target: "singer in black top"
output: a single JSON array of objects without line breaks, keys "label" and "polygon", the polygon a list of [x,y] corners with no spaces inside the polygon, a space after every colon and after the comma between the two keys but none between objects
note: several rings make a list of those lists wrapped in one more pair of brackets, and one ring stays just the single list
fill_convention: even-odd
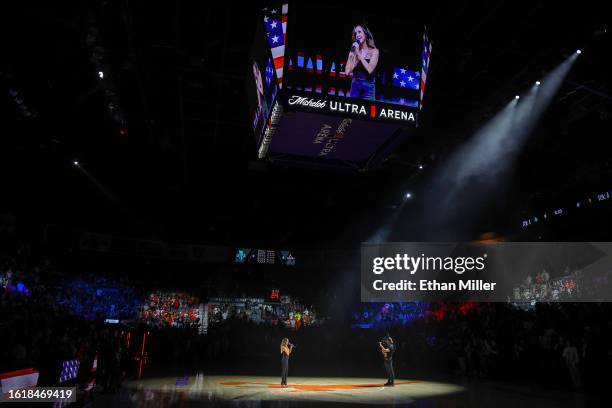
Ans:
[{"label": "singer in black top", "polygon": [[348,57],[345,71],[347,75],[352,72],[353,76],[349,97],[371,100],[375,100],[375,72],[379,57],[379,51],[375,45],[372,33],[365,25],[357,25],[353,28],[352,37],[353,43]]},{"label": "singer in black top", "polygon": [[293,350],[294,346],[295,345],[291,344],[287,338],[283,338],[281,342],[280,348],[281,358],[281,387],[287,387],[287,381],[288,369],[289,357]]},{"label": "singer in black top", "polygon": [[393,355],[395,351],[395,347],[392,339],[388,334],[379,344],[384,360],[384,364],[388,379],[384,386],[394,386],[394,380],[393,359]]}]

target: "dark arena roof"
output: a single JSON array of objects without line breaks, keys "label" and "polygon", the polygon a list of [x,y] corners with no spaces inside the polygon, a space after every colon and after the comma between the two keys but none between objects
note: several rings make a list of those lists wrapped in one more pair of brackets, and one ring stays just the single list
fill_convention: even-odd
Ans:
[{"label": "dark arena roof", "polygon": [[[256,159],[255,142],[247,122],[244,75],[255,26],[254,16],[264,3],[191,2],[155,3],[140,1],[89,1],[56,3],[28,2],[1,6],[7,22],[2,25],[3,55],[1,68],[3,125],[2,150],[3,210],[28,223],[65,225],[89,230],[189,242],[234,243],[266,242],[308,246],[315,244],[353,245],[366,239],[409,189],[415,202],[427,195],[427,180],[439,164],[517,93],[523,93],[578,48],[584,49],[517,157],[503,193],[491,198],[471,235],[492,231],[501,235],[517,234],[524,218],[609,190],[610,161],[605,141],[610,130],[610,41],[602,5],[568,7],[541,2],[377,3],[357,6],[362,12],[398,17],[428,25],[433,45],[429,82],[417,135],[397,150],[377,169],[358,174],[278,168]],[[581,236],[582,220],[569,229],[567,237]],[[76,159],[85,171],[73,167]]]},{"label": "dark arena roof", "polygon": [[305,0],[265,1],[25,0],[0,2],[0,404],[15,387],[68,386],[77,393],[75,406],[285,407],[338,406],[491,407],[601,407],[609,400],[606,372],[612,363],[612,243],[612,70],[610,16],[606,2],[494,1],[387,1]]}]

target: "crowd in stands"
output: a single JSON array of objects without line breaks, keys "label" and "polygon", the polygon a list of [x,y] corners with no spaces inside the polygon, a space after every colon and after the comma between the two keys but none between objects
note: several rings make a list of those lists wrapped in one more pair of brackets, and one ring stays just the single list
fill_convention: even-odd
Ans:
[{"label": "crowd in stands", "polygon": [[376,303],[364,303],[359,311],[354,313],[352,317],[352,326],[356,328],[379,328],[386,325],[403,325],[410,324],[416,319],[423,319],[428,311],[428,304],[424,302],[395,302],[382,304]]},{"label": "crowd in stands", "polygon": [[[270,374],[278,370],[278,346],[282,337],[289,337],[297,346],[292,364],[295,374],[320,374],[326,370],[348,375],[364,370],[369,376],[382,368],[377,343],[382,333],[389,331],[397,344],[396,367],[398,377],[409,376],[420,370],[454,373],[467,376],[532,381],[562,388],[571,387],[589,389],[603,385],[597,373],[612,365],[612,305],[605,303],[556,303],[538,302],[528,310],[522,310],[511,303],[412,303],[360,304],[363,308],[351,316],[354,321],[339,320],[323,325],[312,306],[306,307],[294,299],[284,298],[275,303],[262,300],[210,299],[208,335],[200,336],[194,327],[200,318],[200,299],[183,292],[155,292],[149,296],[141,312],[143,319],[153,328],[109,326],[102,321],[112,309],[119,316],[129,316],[133,308],[133,292],[126,290],[109,291],[98,294],[97,289],[127,287],[126,282],[89,277],[72,280],[65,286],[75,293],[60,299],[79,299],[63,302],[39,280],[48,267],[22,263],[16,258],[0,263],[0,327],[3,334],[3,347],[0,351],[0,367],[5,371],[32,366],[40,370],[40,385],[57,385],[62,361],[74,359],[80,360],[79,382],[88,381],[95,356],[98,355],[98,383],[108,390],[116,389],[122,379],[134,366],[135,351],[130,351],[124,330],[131,330],[135,338],[141,330],[151,330],[148,352],[152,363],[195,364],[218,364],[223,367],[270,367]],[[88,307],[88,298],[116,304],[115,309]],[[21,282],[29,291],[18,291],[16,282]],[[83,308],[72,307],[74,302],[85,304]]]},{"label": "crowd in stands", "polygon": [[142,300],[129,285],[126,279],[117,280],[97,275],[90,274],[86,276],[67,279],[63,284],[55,289],[55,299],[57,304],[66,306],[74,314],[91,320],[99,317],[103,319],[119,319],[124,320],[136,318]]},{"label": "crowd in stands", "polygon": [[151,325],[158,326],[184,327],[197,326],[200,322],[200,299],[185,292],[170,292],[158,291],[150,294],[142,306],[139,319]]},{"label": "crowd in stands", "polygon": [[220,324],[230,319],[251,322],[257,324],[271,326],[283,326],[298,330],[303,327],[322,323],[322,319],[317,317],[315,309],[313,305],[308,306],[304,305],[298,300],[288,296],[284,296],[276,302],[265,302],[263,298],[232,299],[230,298],[212,298],[208,305],[209,309],[208,313],[210,326]]},{"label": "crowd in stands", "polygon": [[[414,319],[408,320],[399,313],[394,312],[390,315],[384,309],[403,310],[406,306],[373,304],[369,305],[369,310],[374,310],[375,323],[372,327],[390,331],[398,344],[398,372],[419,369],[436,369],[467,376],[533,381],[555,387],[566,387],[580,388],[583,384],[594,389],[596,385],[602,385],[595,373],[599,370],[605,370],[612,362],[612,321],[609,317],[612,312],[612,305],[608,303],[554,303],[538,302],[525,311],[511,303],[485,303],[429,304],[423,313],[416,314]],[[391,320],[383,320],[385,315],[398,319],[395,323]],[[357,313],[354,318],[363,319]]]},{"label": "crowd in stands", "polygon": [[[3,260],[0,270],[3,284],[0,288],[0,331],[3,345],[0,349],[0,372],[9,372],[31,367],[39,372],[38,386],[78,385],[80,390],[85,390],[86,386],[97,382],[103,391],[112,391],[117,389],[122,379],[129,374],[129,359],[122,337],[121,329],[104,325],[101,320],[90,320],[76,314],[69,304],[59,304],[56,298],[45,285],[39,284],[39,275],[46,267],[32,266],[22,262],[16,257]],[[79,363],[78,375],[68,383],[60,384],[60,376],[63,362],[76,359]],[[28,286],[28,292],[11,289],[18,280]]]},{"label": "crowd in stands", "polygon": [[37,266],[30,267],[27,263],[26,258],[25,249],[21,248],[18,252],[16,256],[5,256],[0,259],[0,288],[7,292],[16,292],[22,294],[29,295],[31,287],[38,285],[40,277],[41,267]]},{"label": "crowd in stands", "polygon": [[[399,378],[413,377],[430,373],[444,373],[472,377],[526,382],[562,389],[576,388],[591,391],[603,386],[602,377],[597,374],[612,364],[612,322],[609,318],[612,306],[605,303],[538,303],[535,308],[525,311],[506,303],[469,303],[447,304],[428,304],[421,317],[407,323],[396,314],[400,320],[394,325],[390,319],[368,329],[347,327],[346,323],[304,326],[298,331],[282,325],[273,326],[263,325],[237,317],[231,317],[210,327],[207,336],[192,336],[189,341],[189,348],[196,361],[207,361],[212,367],[216,364],[223,369],[237,370],[258,367],[267,374],[275,375],[278,367],[278,345],[284,336],[298,346],[292,356],[292,372],[297,375],[375,375],[384,373],[377,343],[385,332],[389,331],[398,349],[395,356],[396,374]],[[180,355],[186,351],[182,350],[175,351]]]},{"label": "crowd in stands", "polygon": [[612,273],[607,273],[589,274],[588,278],[581,269],[570,272],[569,266],[562,275],[551,278],[550,274],[545,270],[536,274],[535,277],[528,275],[522,284],[514,288],[512,296],[509,300],[516,302],[568,301],[577,300],[583,300],[587,299],[592,300],[605,297],[612,287]]}]

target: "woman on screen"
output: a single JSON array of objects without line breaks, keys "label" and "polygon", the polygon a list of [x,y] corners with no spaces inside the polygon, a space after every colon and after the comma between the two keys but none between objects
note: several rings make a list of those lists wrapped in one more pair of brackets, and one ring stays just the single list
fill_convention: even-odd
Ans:
[{"label": "woman on screen", "polygon": [[347,75],[353,72],[353,77],[349,97],[371,100],[375,100],[375,72],[379,56],[379,51],[376,47],[374,42],[373,35],[365,25],[357,25],[353,28],[352,35],[352,39],[353,43],[348,57],[345,71]]},{"label": "woman on screen", "polygon": [[282,357],[281,360],[281,387],[287,387],[288,364],[290,355],[293,350],[293,344],[289,343],[288,338],[283,338],[280,347],[280,352]]},{"label": "woman on screen", "polygon": [[257,107],[253,123],[253,127],[256,128],[260,118],[260,116],[267,114],[267,108],[265,103],[264,94],[263,80],[262,75],[257,62],[253,61],[252,67],[257,99]]}]

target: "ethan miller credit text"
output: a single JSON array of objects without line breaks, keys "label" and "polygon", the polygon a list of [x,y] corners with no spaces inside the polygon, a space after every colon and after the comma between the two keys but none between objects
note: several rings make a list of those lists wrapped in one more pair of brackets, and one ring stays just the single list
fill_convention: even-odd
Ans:
[{"label": "ethan miller credit text", "polygon": [[406,280],[401,280],[397,282],[385,282],[381,280],[377,280],[373,281],[373,288],[377,291],[491,291],[495,290],[496,283],[473,279],[469,280],[460,280],[457,282],[439,282],[435,280],[426,280],[422,279],[417,282]]}]

